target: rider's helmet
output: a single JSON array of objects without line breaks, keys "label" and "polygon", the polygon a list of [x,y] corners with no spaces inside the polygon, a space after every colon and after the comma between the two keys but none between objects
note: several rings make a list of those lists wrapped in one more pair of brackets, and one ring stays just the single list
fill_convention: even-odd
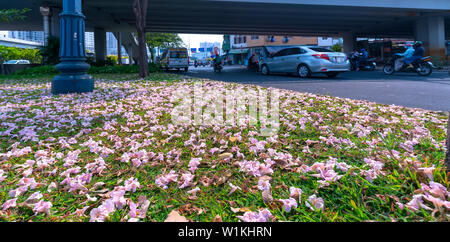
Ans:
[{"label": "rider's helmet", "polygon": [[422,46],[423,44],[423,42],[421,41],[416,41],[414,45],[417,46]]},{"label": "rider's helmet", "polygon": [[405,48],[409,48],[414,46],[410,43],[406,43],[405,46]]}]

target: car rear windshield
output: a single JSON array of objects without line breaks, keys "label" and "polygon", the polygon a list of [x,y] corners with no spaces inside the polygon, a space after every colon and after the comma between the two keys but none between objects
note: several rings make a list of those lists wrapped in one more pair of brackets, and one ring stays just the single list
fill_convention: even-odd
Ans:
[{"label": "car rear windshield", "polygon": [[317,52],[335,52],[333,51],[325,48],[315,47],[309,47],[309,49],[310,49]]},{"label": "car rear windshield", "polygon": [[185,51],[170,51],[170,56],[168,57],[173,58],[187,58],[187,52]]}]

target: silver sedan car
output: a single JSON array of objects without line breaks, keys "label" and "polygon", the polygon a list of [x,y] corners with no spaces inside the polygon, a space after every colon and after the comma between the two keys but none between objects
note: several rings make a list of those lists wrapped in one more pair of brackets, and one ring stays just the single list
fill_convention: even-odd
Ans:
[{"label": "silver sedan car", "polygon": [[311,76],[314,73],[323,73],[330,77],[335,77],[340,73],[350,71],[350,63],[345,53],[335,52],[325,48],[314,46],[295,46],[291,47],[288,47],[279,51],[274,54],[269,54],[262,58],[260,63],[261,73],[268,76],[271,73],[295,73],[303,78]]}]

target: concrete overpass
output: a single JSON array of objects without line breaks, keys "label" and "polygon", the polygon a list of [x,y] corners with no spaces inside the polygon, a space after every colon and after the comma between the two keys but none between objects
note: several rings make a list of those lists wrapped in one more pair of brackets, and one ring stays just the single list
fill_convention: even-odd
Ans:
[{"label": "concrete overpass", "polygon": [[[361,0],[237,0],[149,0],[147,23],[147,31],[153,32],[193,33],[214,34],[278,34],[324,36],[343,36],[348,45],[352,37],[393,37],[422,39],[432,50],[433,54],[439,54],[444,48],[444,39],[450,39],[450,0]],[[105,31],[116,32],[132,32],[136,23],[132,7],[133,0],[85,0],[83,4],[83,12],[86,17],[86,30],[97,32],[96,37],[101,38]],[[40,6],[49,6],[52,10],[49,16],[49,29],[57,34],[59,21],[57,16],[62,7],[62,0],[23,0],[21,1],[1,1],[0,8],[20,8],[27,7],[32,9],[27,18],[24,22],[0,23],[0,29],[7,30],[40,30],[44,28],[43,17],[39,10]]]},{"label": "concrete overpass", "polygon": [[[342,36],[344,40],[344,51],[349,52],[354,44],[356,37],[401,37],[422,40],[431,55],[445,57],[445,39],[450,38],[450,0],[281,0],[149,0],[147,19],[147,32],[158,32],[220,34],[259,34],[321,36]],[[28,8],[32,9],[24,22],[0,23],[0,30],[42,30],[49,35],[59,35],[59,30],[66,31],[65,27],[59,28],[59,14],[65,5],[73,5],[76,14],[83,13],[86,17],[81,29],[76,31],[94,31],[96,40],[96,54],[99,59],[105,58],[106,31],[128,33],[125,37],[126,47],[137,50],[135,40],[129,33],[135,29],[135,18],[132,7],[133,0],[22,0],[20,1],[0,1],[0,8]],[[69,46],[61,48],[64,52]],[[84,39],[84,33],[79,35]],[[74,45],[74,49],[80,48]]]}]

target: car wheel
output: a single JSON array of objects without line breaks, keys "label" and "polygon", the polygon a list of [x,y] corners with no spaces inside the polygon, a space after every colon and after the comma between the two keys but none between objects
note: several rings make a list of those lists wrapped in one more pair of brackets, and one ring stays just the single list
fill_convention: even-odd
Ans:
[{"label": "car wheel", "polygon": [[303,64],[298,67],[298,71],[297,71],[299,76],[302,78],[306,78],[311,76],[311,72],[308,66]]},{"label": "car wheel", "polygon": [[269,69],[267,65],[263,65],[261,68],[261,73],[264,75],[269,75],[270,73]]},{"label": "car wheel", "polygon": [[330,72],[328,73],[325,74],[329,77],[327,78],[334,78],[340,73],[336,72]]}]

